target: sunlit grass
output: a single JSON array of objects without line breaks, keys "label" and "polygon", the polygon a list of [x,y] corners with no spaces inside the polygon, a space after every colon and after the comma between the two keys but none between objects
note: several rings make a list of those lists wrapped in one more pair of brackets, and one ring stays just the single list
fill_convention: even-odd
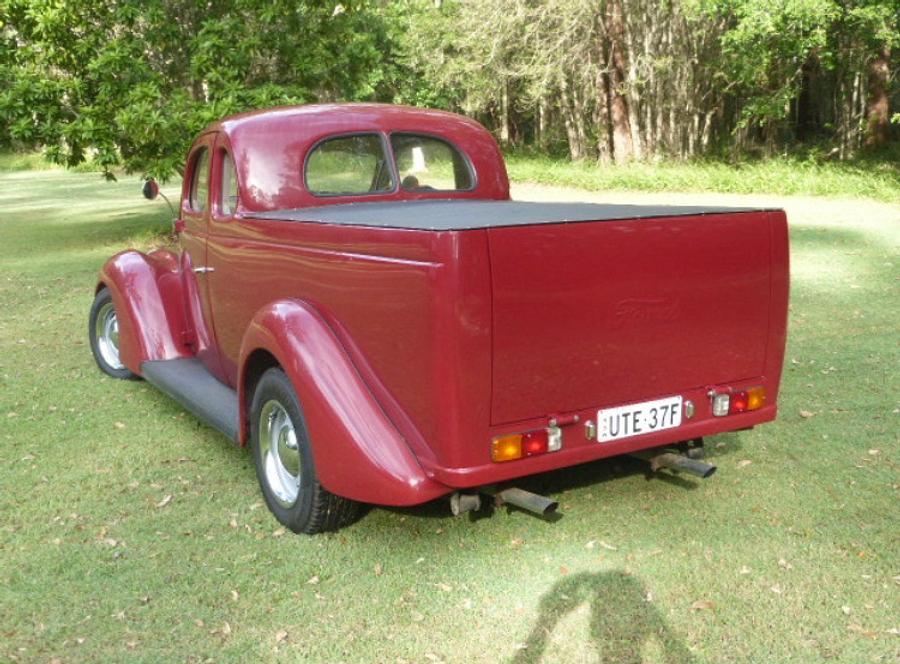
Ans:
[{"label": "sunlit grass", "polygon": [[716,161],[637,163],[621,166],[594,163],[589,161],[577,162],[537,155],[513,153],[506,157],[511,180],[577,187],[596,191],[611,190],[660,191],[701,191],[735,193],[766,193],[784,195],[809,195],[843,197],[860,197],[896,203],[900,201],[900,164],[887,158],[883,160],[835,161],[820,162],[789,157],[731,163]]},{"label": "sunlit grass", "polygon": [[707,441],[720,472],[702,484],[689,479],[646,479],[638,463],[617,459],[534,478],[522,485],[559,499],[564,517],[555,524],[505,509],[475,521],[451,518],[444,503],[409,509],[372,509],[357,523],[334,535],[300,537],[283,534],[261,503],[250,458],[143,382],[116,382],[94,368],[86,340],[86,320],[98,269],[107,256],[129,245],[146,247],[166,236],[170,213],[163,203],[142,200],[136,178],[105,184],[99,176],[35,171],[0,176],[0,440],[6,457],[0,473],[0,660],[33,662],[160,661],[460,662],[619,661],[681,662],[888,661],[896,656],[898,550],[896,544],[898,425],[898,239],[890,224],[847,217],[845,227],[821,227],[813,220],[792,226],[794,277],[788,353],[777,423]]}]

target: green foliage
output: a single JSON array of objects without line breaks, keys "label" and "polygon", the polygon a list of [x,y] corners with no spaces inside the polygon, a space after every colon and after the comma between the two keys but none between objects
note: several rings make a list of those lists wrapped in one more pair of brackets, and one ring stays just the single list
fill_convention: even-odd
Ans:
[{"label": "green foliage", "polygon": [[208,122],[238,111],[320,99],[369,99],[376,96],[386,77],[381,61],[387,33],[375,2],[333,2],[299,3],[284,1],[264,3],[239,0],[209,4],[201,0],[87,0],[77,3],[47,0],[3,0],[0,9],[4,42],[0,57],[0,79],[9,83],[0,94],[0,144],[44,147],[49,160],[72,167],[90,157],[110,175],[117,167],[165,178],[178,171],[190,141]]},{"label": "green foliage", "polygon": [[720,14],[730,19],[730,26],[722,36],[723,76],[743,97],[740,128],[752,124],[760,126],[785,119],[790,112],[791,104],[799,95],[805,67],[815,65],[827,70],[858,71],[864,67],[874,48],[900,45],[900,24],[895,0],[787,0],[776,2],[772,0],[702,0],[693,6],[702,13]]}]

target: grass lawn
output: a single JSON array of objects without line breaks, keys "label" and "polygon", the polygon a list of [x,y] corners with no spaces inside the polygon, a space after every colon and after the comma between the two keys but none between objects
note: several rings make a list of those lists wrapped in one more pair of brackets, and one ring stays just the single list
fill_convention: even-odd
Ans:
[{"label": "grass lawn", "polygon": [[849,217],[841,227],[807,220],[792,225],[793,287],[789,345],[779,421],[756,430],[707,440],[719,474],[704,482],[672,477],[648,480],[637,463],[611,459],[522,483],[559,499],[564,517],[549,523],[519,511],[498,510],[485,519],[452,518],[442,502],[413,509],[373,509],[354,525],[336,534],[304,538],[283,533],[261,502],[250,457],[143,382],[117,382],[96,370],[87,345],[86,320],[98,269],[107,256],[129,245],[145,247],[167,228],[168,209],[141,199],[136,179],[107,184],[97,175],[51,171],[0,172],[0,439],[6,458],[0,474],[0,661],[116,661],[517,662],[890,662],[900,657],[900,551],[898,545],[900,330],[900,207],[887,205],[885,219]]},{"label": "grass lawn", "polygon": [[657,164],[635,163],[624,166],[603,165],[587,161],[580,162],[515,152],[506,156],[511,180],[581,188],[597,191],[624,189],[635,191],[758,193],[789,195],[799,194],[825,196],[862,197],[900,204],[900,153],[893,158],[819,162],[791,157],[782,157],[731,164],[720,161],[666,162]]}]

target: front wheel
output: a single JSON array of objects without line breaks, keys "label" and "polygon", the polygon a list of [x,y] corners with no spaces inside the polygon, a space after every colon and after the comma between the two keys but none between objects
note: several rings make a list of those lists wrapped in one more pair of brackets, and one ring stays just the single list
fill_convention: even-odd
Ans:
[{"label": "front wheel", "polygon": [[313,457],[312,450],[299,402],[290,381],[281,369],[273,368],[264,373],[255,390],[251,410],[251,447],[260,486],[267,505],[279,522],[296,533],[312,534],[337,529],[350,523],[357,514],[359,504],[330,493],[320,485]]},{"label": "front wheel", "polygon": [[118,316],[108,288],[104,287],[96,295],[89,314],[89,337],[91,349],[96,362],[101,370],[112,377],[120,379],[133,379],[137,376],[123,364],[120,357]]}]

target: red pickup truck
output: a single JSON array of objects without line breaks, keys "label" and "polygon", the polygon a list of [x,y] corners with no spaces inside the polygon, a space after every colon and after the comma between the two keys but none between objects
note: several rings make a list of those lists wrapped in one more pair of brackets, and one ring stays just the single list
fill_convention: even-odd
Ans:
[{"label": "red pickup truck", "polygon": [[[352,520],[359,504],[412,505],[449,495],[455,512],[478,508],[481,494],[541,512],[556,507],[552,500],[509,486],[517,478],[615,455],[642,454],[654,464],[706,475],[714,468],[683,453],[708,435],[745,429],[774,419],[783,360],[788,296],[788,242],[785,215],[781,210],[513,202],[502,156],[490,133],[471,119],[445,112],[375,104],[335,104],[281,108],[231,117],[211,125],[196,140],[188,156],[176,227],[181,251],[124,251],[103,265],[90,315],[90,343],[99,368],[116,378],[144,378],[236,442],[251,446],[265,502],[280,522],[298,533],[338,528]],[[152,198],[159,189],[149,180],[144,193]]]}]

